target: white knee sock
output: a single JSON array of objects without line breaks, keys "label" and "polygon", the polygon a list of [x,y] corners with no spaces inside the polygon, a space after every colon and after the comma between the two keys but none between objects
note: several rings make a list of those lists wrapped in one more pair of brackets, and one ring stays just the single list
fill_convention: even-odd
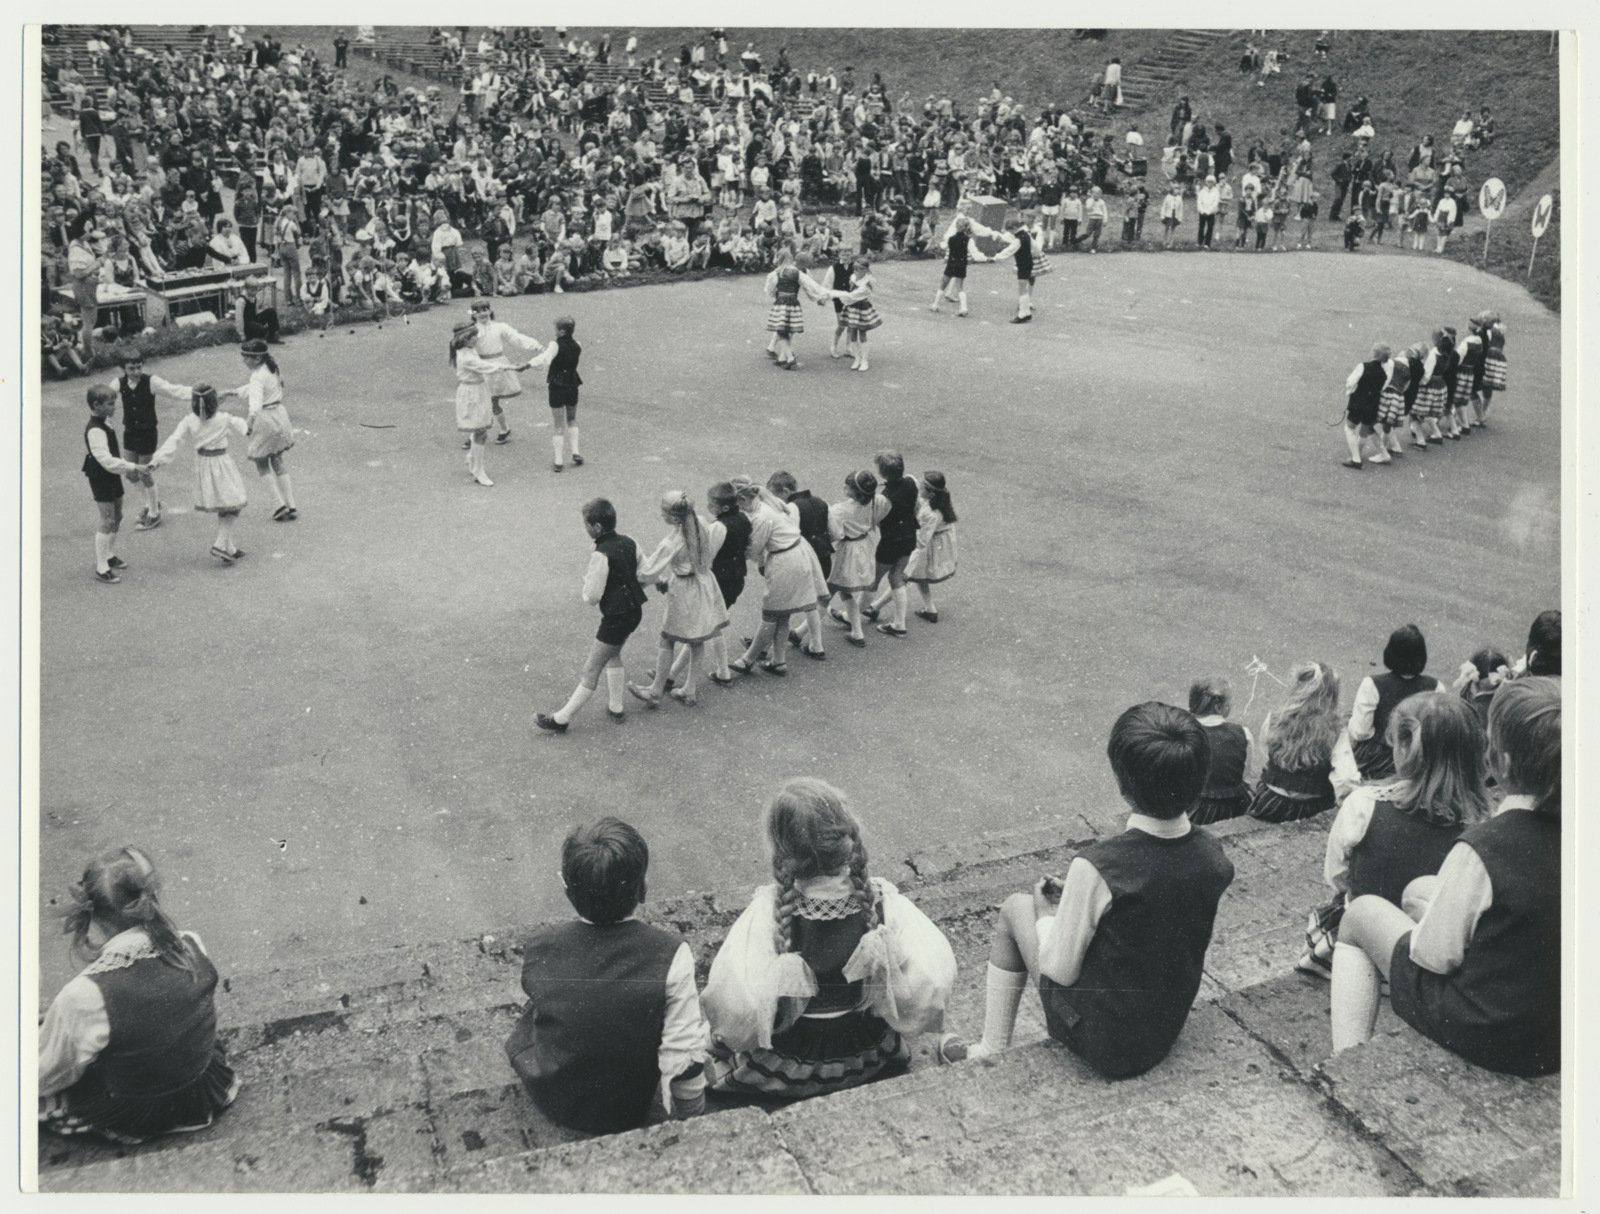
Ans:
[{"label": "white knee sock", "polygon": [[901,586],[892,589],[891,595],[893,606],[893,626],[903,630],[906,626],[907,602],[907,591],[905,586]]},{"label": "white knee sock", "polygon": [[564,464],[564,448],[563,441],[564,437],[561,432],[556,432],[552,437],[553,462],[558,466]]},{"label": "white knee sock", "polygon": [[570,452],[574,457],[580,454],[579,439],[579,428],[575,425],[569,425],[567,432],[567,439]]},{"label": "white knee sock", "polygon": [[556,721],[563,724],[568,723],[593,694],[593,689],[579,685],[574,691],[566,704],[553,715]]},{"label": "white knee sock", "polygon": [[728,667],[727,645],[725,636],[720,633],[711,641],[711,660],[720,679],[727,679],[731,677],[731,672]]},{"label": "white knee sock", "polygon": [[1371,1037],[1378,1009],[1381,977],[1379,970],[1362,949],[1354,945],[1339,942],[1334,948],[1332,965],[1331,1016],[1332,1047],[1335,1052],[1360,1044]]},{"label": "white knee sock", "polygon": [[219,534],[220,542],[218,546],[227,552],[232,553],[235,549],[232,535],[237,516],[233,515],[219,517]]},{"label": "white knee sock", "polygon": [[809,642],[809,648],[814,652],[824,652],[824,644],[822,622],[820,607],[815,607],[806,613],[799,629],[807,638]]},{"label": "white knee sock", "polygon": [[107,533],[96,531],[95,538],[96,570],[101,573],[106,572],[109,567],[108,560],[110,553],[110,537]]},{"label": "white knee sock", "polygon": [[146,483],[143,487],[143,493],[147,509],[152,516],[159,513],[160,505],[152,474],[146,473]]},{"label": "white knee sock", "polygon": [[964,312],[968,310],[967,293],[963,290],[958,294],[959,310]]},{"label": "white knee sock", "polygon": [[623,712],[624,704],[623,695],[625,687],[625,669],[620,666],[608,666],[604,671],[607,685],[608,705],[612,712]]},{"label": "white knee sock", "polygon": [[266,485],[272,497],[274,509],[280,508],[285,505],[277,477],[269,468],[261,477],[262,482]]},{"label": "white knee sock", "polygon": [[295,509],[295,503],[290,476],[287,472],[280,472],[275,475],[285,504],[291,509]]},{"label": "white knee sock", "polygon": [[1362,463],[1361,440],[1358,429],[1347,424],[1344,428],[1344,433],[1349,451],[1350,459],[1357,464]]},{"label": "white knee sock", "polygon": [[931,306],[933,311],[938,311],[939,303],[946,297],[943,288],[936,292],[934,300]]},{"label": "white knee sock", "polygon": [[983,1035],[978,1049],[984,1054],[996,1054],[1008,1048],[1011,1044],[1017,1013],[1029,979],[1026,971],[1013,972],[999,968],[991,962],[987,965],[985,1016]]}]

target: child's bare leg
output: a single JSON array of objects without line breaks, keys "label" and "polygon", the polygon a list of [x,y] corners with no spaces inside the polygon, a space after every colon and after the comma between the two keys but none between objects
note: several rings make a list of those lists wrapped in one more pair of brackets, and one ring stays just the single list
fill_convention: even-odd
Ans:
[{"label": "child's bare leg", "polygon": [[917,584],[922,604],[922,610],[925,614],[936,616],[938,612],[931,584],[920,582]]},{"label": "child's bare leg", "polygon": [[1371,1038],[1377,1012],[1381,979],[1387,979],[1394,949],[1398,941],[1417,926],[1403,910],[1379,896],[1365,895],[1354,899],[1345,910],[1334,952],[1331,1003],[1332,1042],[1335,1053]]},{"label": "child's bare leg", "polygon": [[238,516],[235,511],[217,516],[219,526],[216,545],[221,551],[233,554],[237,552],[233,539],[233,529]]},{"label": "child's bare leg", "polygon": [[1028,985],[1037,982],[1039,932],[1033,895],[1019,892],[1008,897],[1003,904],[993,937],[985,984],[986,990],[984,1027],[981,1041],[966,1051],[968,1058],[991,1058],[1010,1047],[1019,1005]]},{"label": "child's bare leg", "polygon": [[493,398],[492,403],[492,412],[500,433],[509,433],[510,427],[501,403],[501,398]]},{"label": "child's bare leg", "polygon": [[[639,698],[648,700],[658,700],[665,690],[665,683],[673,666],[674,648],[673,643],[663,638],[659,645],[654,678],[652,682]],[[639,689],[635,688],[635,693],[639,694]]]},{"label": "child's bare leg", "polygon": [[1487,386],[1482,389],[1481,398],[1481,405],[1478,409],[1478,415],[1480,423],[1485,422],[1490,406],[1495,389]]},{"label": "child's bare leg", "polygon": [[777,629],[775,623],[763,620],[748,648],[737,660],[747,670],[755,665],[758,656],[770,648]]},{"label": "child's bare leg", "polygon": [[770,626],[772,630],[769,665],[781,667],[786,664],[790,615],[786,615],[780,620],[776,621],[771,625],[764,623],[761,631],[764,635]]},{"label": "child's bare leg", "polygon": [[[601,671],[605,668],[609,676],[609,664],[615,661],[617,670],[621,669],[619,648],[595,640],[586,656],[578,684],[566,704],[552,716],[558,724],[566,725],[588,700],[596,689]],[[621,709],[620,697],[614,697],[614,712]]]},{"label": "child's bare leg", "polygon": [[670,693],[681,702],[691,705],[695,700],[697,667],[703,665],[704,643],[684,645],[685,659],[684,679],[678,689]]},{"label": "child's bare leg", "polygon": [[861,609],[861,594],[857,592],[850,595],[847,605],[847,612],[849,624],[849,636],[858,641],[864,640]]}]

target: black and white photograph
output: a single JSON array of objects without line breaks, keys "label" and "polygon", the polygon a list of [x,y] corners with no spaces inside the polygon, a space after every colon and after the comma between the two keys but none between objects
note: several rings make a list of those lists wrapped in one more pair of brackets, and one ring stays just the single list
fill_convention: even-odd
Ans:
[{"label": "black and white photograph", "polygon": [[[352,7],[230,10],[87,6],[82,23],[20,26],[19,1175],[35,1194],[559,1194],[1367,1198],[1583,1196],[1577,853],[1562,616],[1583,614],[1579,381],[1582,193],[1580,42],[1600,25],[1570,6],[1322,10],[1164,8],[1130,29],[1065,27],[1098,9],[661,10],[638,4],[580,10],[473,6],[474,17],[544,24],[438,24],[436,7],[399,6],[392,25],[333,24]],[[1334,28],[1176,28],[1272,11]]]}]

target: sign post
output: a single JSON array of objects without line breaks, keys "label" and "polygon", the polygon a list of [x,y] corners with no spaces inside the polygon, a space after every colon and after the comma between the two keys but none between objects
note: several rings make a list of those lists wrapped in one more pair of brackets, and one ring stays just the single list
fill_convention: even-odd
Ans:
[{"label": "sign post", "polygon": [[1536,254],[1538,241],[1547,229],[1553,214],[1553,197],[1547,193],[1540,199],[1533,212],[1531,226],[1533,242],[1527,278],[1530,280]]},{"label": "sign post", "polygon": [[1499,178],[1488,178],[1480,188],[1479,207],[1486,220],[1485,244],[1483,262],[1487,266],[1487,254],[1492,226],[1492,222],[1503,214],[1506,203],[1506,188]]}]

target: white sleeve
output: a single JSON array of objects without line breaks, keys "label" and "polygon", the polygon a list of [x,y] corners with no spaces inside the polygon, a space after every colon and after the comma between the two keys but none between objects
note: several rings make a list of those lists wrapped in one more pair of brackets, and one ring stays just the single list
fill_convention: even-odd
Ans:
[{"label": "white sleeve", "polygon": [[1375,712],[1379,702],[1379,694],[1374,682],[1370,677],[1364,677],[1354,699],[1349,725],[1350,738],[1355,742],[1365,741],[1373,737]]},{"label": "white sleeve", "polygon": [[105,434],[100,428],[94,427],[87,431],[87,441],[91,455],[108,472],[121,474],[138,470],[138,466],[111,454]]},{"label": "white sleeve", "polygon": [[733,926],[714,959],[701,1002],[715,1038],[735,1052],[770,1047],[781,1000],[790,1023],[817,990],[815,977],[799,953],[778,954],[774,914],[775,884],[757,890],[752,901]]},{"label": "white sleeve", "polygon": [[663,537],[654,551],[647,557],[640,561],[637,570],[637,580],[641,583],[648,583],[661,580],[670,573],[670,568],[676,552],[679,533],[674,530]]},{"label": "white sleeve", "polygon": [[1339,809],[1329,833],[1325,855],[1324,875],[1325,883],[1336,891],[1349,893],[1349,856],[1354,847],[1359,844],[1367,832],[1377,800],[1376,791],[1372,786],[1363,786],[1352,791]]},{"label": "white sleeve", "polygon": [[603,594],[608,574],[609,564],[606,557],[596,550],[591,556],[583,581],[581,595],[584,602],[593,604],[599,602]]},{"label": "white sleeve", "polygon": [[1460,968],[1480,918],[1492,904],[1492,882],[1481,859],[1469,844],[1458,842],[1447,856],[1439,871],[1437,892],[1411,936],[1411,959],[1420,967],[1440,975],[1448,975]]},{"label": "white sleeve", "polygon": [[191,412],[181,420],[166,440],[151,457],[151,466],[160,466],[169,461],[183,439],[198,427],[198,418]]},{"label": "white sleeve", "polygon": [[549,342],[540,353],[532,358],[526,366],[529,368],[549,366],[559,348],[556,342]]},{"label": "white sleeve", "polygon": [[173,399],[188,401],[192,398],[192,388],[189,386],[172,383],[152,374],[150,378],[150,386],[154,392],[165,395]]},{"label": "white sleeve", "polygon": [[695,979],[694,957],[688,943],[683,942],[675,954],[666,977],[666,1006],[661,1040],[658,1049],[658,1066],[661,1076],[661,1093],[664,1106],[670,1114],[674,1095],[685,1100],[692,1100],[704,1090],[704,1074],[697,1071],[693,1077],[679,1080],[679,1076],[705,1062],[709,1056],[710,1030],[702,1011]]},{"label": "white sleeve", "polygon": [[1362,375],[1363,365],[1358,363],[1355,368],[1347,378],[1345,388],[1347,394],[1353,392],[1356,388]]},{"label": "white sleeve", "polygon": [[912,902],[899,893],[891,883],[877,879],[884,924],[863,936],[841,972],[848,981],[862,980],[870,1008],[898,1032],[924,1032],[942,1029],[944,1012],[955,981],[957,965],[952,948],[941,930]]},{"label": "white sleeve", "polygon": [[70,1087],[109,1044],[110,1036],[109,1018],[98,985],[81,974],[65,985],[47,1011],[39,1035],[39,1096],[49,1096]]},{"label": "white sleeve", "polygon": [[1083,962],[1100,920],[1112,902],[1112,895],[1102,876],[1089,860],[1081,856],[1074,858],[1068,870],[1058,911],[1049,929],[1039,943],[1038,963],[1040,973],[1065,986],[1072,986],[1079,978]]}]

